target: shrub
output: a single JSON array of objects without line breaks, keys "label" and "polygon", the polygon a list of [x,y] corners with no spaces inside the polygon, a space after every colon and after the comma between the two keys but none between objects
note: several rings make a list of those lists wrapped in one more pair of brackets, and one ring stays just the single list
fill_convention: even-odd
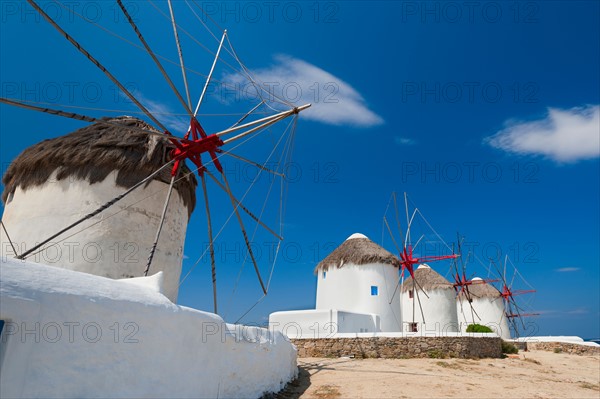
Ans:
[{"label": "shrub", "polygon": [[428,356],[429,358],[444,359],[447,357],[445,353],[437,349],[433,349],[428,352]]},{"label": "shrub", "polygon": [[562,348],[558,347],[555,347],[553,351],[555,353],[562,353]]},{"label": "shrub", "polygon": [[502,353],[509,354],[514,354],[518,353],[518,348],[514,345],[510,343],[503,341],[502,342]]},{"label": "shrub", "polygon": [[478,324],[469,324],[467,327],[466,332],[488,333],[492,333],[493,331],[492,329],[486,326]]}]

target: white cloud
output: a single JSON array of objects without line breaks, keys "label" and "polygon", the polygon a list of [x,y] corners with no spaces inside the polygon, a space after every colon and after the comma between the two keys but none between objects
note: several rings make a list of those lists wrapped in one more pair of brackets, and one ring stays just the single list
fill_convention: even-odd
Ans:
[{"label": "white cloud", "polygon": [[565,315],[582,315],[591,313],[587,308],[574,308],[576,309],[564,310],[555,310],[557,309],[549,310],[536,310],[533,312],[545,318],[550,318],[565,317]]},{"label": "white cloud", "polygon": [[171,130],[171,133],[175,136],[182,136],[186,133],[189,126],[189,117],[174,115],[172,110],[171,110],[166,106],[160,103],[148,99],[145,104],[146,108],[164,125]]},{"label": "white cloud", "polygon": [[557,310],[553,309],[551,310],[536,310],[535,313],[541,315],[556,315],[560,313]]},{"label": "white cloud", "polygon": [[415,145],[416,143],[416,141],[412,139],[399,136],[395,136],[394,139],[395,143],[398,145],[402,146],[406,146]]},{"label": "white cloud", "polygon": [[[133,94],[140,103],[159,121],[168,128],[173,135],[177,137],[181,137],[186,133],[189,126],[189,117],[175,113],[171,108],[166,105],[147,97],[139,91],[135,91]],[[129,102],[131,100],[123,94],[120,95]],[[151,121],[147,121],[154,125],[156,124]],[[139,116],[136,110],[136,116]]]},{"label": "white cloud", "polygon": [[[279,55],[274,58],[276,63],[267,68],[252,71],[252,75],[267,89],[269,93],[281,97],[285,100],[296,105],[311,103],[312,107],[302,112],[302,116],[308,119],[332,125],[347,125],[361,127],[370,127],[382,124],[384,120],[378,115],[369,109],[363,96],[348,83],[326,71],[308,62],[285,55]],[[246,83],[246,77],[239,74],[230,74],[223,77],[223,81],[239,85]]]},{"label": "white cloud", "polygon": [[576,267],[563,267],[565,268],[560,268],[555,270],[555,271],[560,272],[575,272],[580,270],[580,268]]},{"label": "white cloud", "polygon": [[589,312],[590,311],[584,308],[578,308],[565,312],[568,314],[576,315],[583,314],[588,314]]},{"label": "white cloud", "polygon": [[561,163],[570,163],[600,157],[600,105],[588,105],[588,106],[566,109],[549,108],[547,117],[539,120],[517,122],[513,121],[507,123],[505,128],[484,141],[492,146],[512,153],[523,154],[540,155]]}]

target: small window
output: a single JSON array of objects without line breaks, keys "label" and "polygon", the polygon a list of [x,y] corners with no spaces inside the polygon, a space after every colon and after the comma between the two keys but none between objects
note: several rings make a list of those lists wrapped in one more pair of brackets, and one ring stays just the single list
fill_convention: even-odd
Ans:
[{"label": "small window", "polygon": [[327,272],[325,271],[323,271],[322,276],[323,279],[326,279]]},{"label": "small window", "polygon": [[410,300],[411,299],[412,299],[414,298],[414,294],[413,290],[409,290],[408,292]]},{"label": "small window", "polygon": [[378,286],[371,286],[371,295],[374,296],[378,296]]},{"label": "small window", "polygon": [[409,324],[409,331],[412,332],[418,332],[417,324],[416,322],[412,322],[410,323]]}]

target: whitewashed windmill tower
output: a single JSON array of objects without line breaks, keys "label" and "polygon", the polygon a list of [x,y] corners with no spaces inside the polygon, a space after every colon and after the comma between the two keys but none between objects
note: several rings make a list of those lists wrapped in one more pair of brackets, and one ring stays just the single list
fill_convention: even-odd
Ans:
[{"label": "whitewashed windmill tower", "polygon": [[437,333],[458,332],[458,324],[456,308],[456,296],[454,287],[450,282],[426,264],[420,264],[414,273],[417,284],[413,284],[413,277],[409,276],[402,284],[401,302],[405,325],[408,327],[407,332],[433,332]]},{"label": "whitewashed windmill tower", "polygon": [[511,336],[503,300],[500,291],[490,284],[480,278],[476,277],[470,281],[468,294],[465,292],[460,292],[456,301],[456,306],[458,317],[461,327],[461,331],[465,331],[469,324],[475,323],[488,326],[501,337],[509,340]]},{"label": "whitewashed windmill tower", "polygon": [[[10,165],[3,178],[5,188],[2,197],[5,207],[2,217],[3,228],[0,234],[2,256],[18,257],[72,222],[91,212],[135,185],[167,163],[172,146],[168,139],[144,131],[157,131],[137,118],[123,117],[110,120],[106,123],[95,123],[64,136],[43,141],[24,150]],[[145,184],[132,191],[127,198],[83,223],[73,230],[59,236],[28,256],[27,260],[116,279],[143,276],[149,250],[154,241],[170,179],[170,168],[166,168]],[[190,173],[181,173],[174,188],[164,222],[163,233],[155,253],[152,273],[163,271],[163,289],[166,296],[174,302],[177,298],[187,223],[195,205],[196,178]]]},{"label": "whitewashed windmill tower", "polygon": [[401,332],[401,322],[400,297],[394,293],[398,281],[399,261],[395,256],[363,235],[356,232],[318,264],[315,270],[318,276],[317,283],[316,309],[336,309],[350,312],[376,314],[380,316],[380,331],[385,332]]}]

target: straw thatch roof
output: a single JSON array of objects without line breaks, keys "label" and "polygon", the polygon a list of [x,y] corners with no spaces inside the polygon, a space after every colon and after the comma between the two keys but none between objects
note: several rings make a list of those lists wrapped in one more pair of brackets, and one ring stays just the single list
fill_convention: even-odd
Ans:
[{"label": "straw thatch roof", "polygon": [[343,243],[317,265],[315,272],[316,274],[319,270],[326,271],[331,267],[340,268],[348,264],[361,265],[376,263],[390,264],[395,267],[399,267],[400,263],[397,257],[361,234],[354,234]]},{"label": "straw thatch roof", "polygon": [[[472,278],[473,284],[469,285],[468,289],[472,299],[483,298],[499,298],[502,294],[492,285],[479,278]],[[466,299],[466,292],[462,292],[458,295],[462,299]]]},{"label": "straw thatch roof", "polygon": [[[151,130],[155,130],[143,121],[133,117],[120,117],[109,120],[125,126],[123,128],[98,122],[61,137],[45,140],[26,149],[11,163],[2,180],[5,187],[1,200],[6,203],[7,198],[18,187],[25,189],[45,184],[55,170],[57,181],[69,178],[86,180],[91,184],[103,181],[112,171],[118,171],[115,183],[119,186],[128,188],[139,182],[168,161],[168,154],[173,145],[168,140],[136,130],[127,129],[128,126]],[[189,174],[189,168],[183,168],[180,173],[180,179],[175,186],[190,214],[195,206],[195,190],[197,182],[193,174]],[[154,178],[168,184],[170,180],[170,167]]]},{"label": "straw thatch roof", "polygon": [[[426,291],[432,291],[438,289],[454,289],[453,285],[446,279],[434,270],[428,266],[420,265],[414,272],[416,282]],[[403,292],[413,289],[413,279],[410,275],[404,282],[402,288]]]}]

